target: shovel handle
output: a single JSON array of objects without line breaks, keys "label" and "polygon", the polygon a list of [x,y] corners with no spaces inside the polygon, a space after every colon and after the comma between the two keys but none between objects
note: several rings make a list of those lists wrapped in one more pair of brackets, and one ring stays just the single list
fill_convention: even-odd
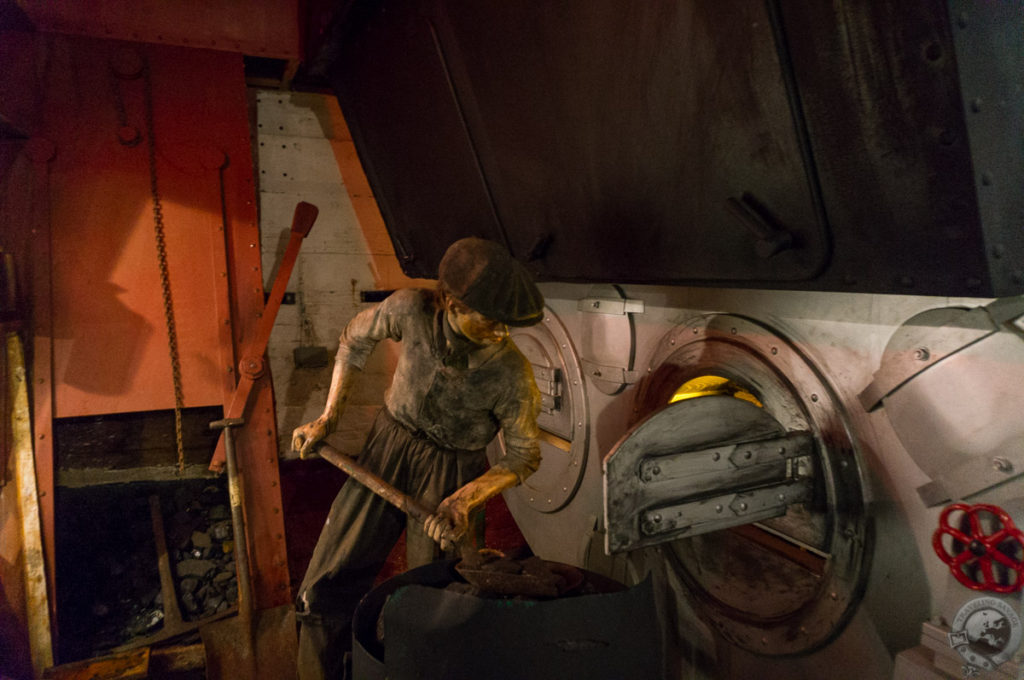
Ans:
[{"label": "shovel handle", "polygon": [[[360,465],[350,457],[343,454],[325,442],[320,442],[313,448],[322,458],[343,471],[379,496],[422,524],[435,513],[416,499],[400,491],[383,479]],[[453,538],[451,529],[446,529],[442,536],[443,539],[454,544],[460,543]]]}]

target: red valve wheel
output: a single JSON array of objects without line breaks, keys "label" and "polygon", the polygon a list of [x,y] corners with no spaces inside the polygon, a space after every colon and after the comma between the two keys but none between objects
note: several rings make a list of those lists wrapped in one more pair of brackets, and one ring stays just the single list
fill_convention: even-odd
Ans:
[{"label": "red valve wheel", "polygon": [[[958,503],[946,507],[940,515],[938,528],[933,535],[933,549],[960,583],[970,589],[1006,593],[1019,591],[1024,585],[1024,559],[1014,560],[999,547],[1009,543],[1015,544],[1013,554],[1024,554],[1024,535],[1015,525],[1007,513],[997,506],[985,504],[969,505]],[[1007,584],[999,583],[993,570],[993,562],[997,562],[1016,574],[1015,580]],[[953,512],[963,512],[969,526],[969,534],[950,524],[949,517]],[[993,533],[985,533],[979,513],[986,513],[998,520],[999,528]],[[947,535],[964,547],[957,552],[949,551],[943,543],[943,535]],[[975,580],[965,572],[964,565],[977,567],[980,571],[981,580]]]}]

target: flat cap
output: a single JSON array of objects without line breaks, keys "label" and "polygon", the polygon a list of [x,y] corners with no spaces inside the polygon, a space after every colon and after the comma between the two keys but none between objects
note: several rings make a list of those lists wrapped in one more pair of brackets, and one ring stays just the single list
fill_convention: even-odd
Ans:
[{"label": "flat cap", "polygon": [[448,248],[439,265],[439,279],[444,288],[457,299],[478,313],[511,326],[530,326],[542,320],[544,315],[544,299],[525,267],[513,257],[503,245],[489,240],[473,237],[457,240]]}]

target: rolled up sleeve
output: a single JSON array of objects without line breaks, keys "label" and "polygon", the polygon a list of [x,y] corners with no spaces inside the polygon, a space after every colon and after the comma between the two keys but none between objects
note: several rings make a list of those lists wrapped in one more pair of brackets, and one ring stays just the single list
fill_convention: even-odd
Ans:
[{"label": "rolled up sleeve", "polygon": [[336,360],[359,369],[363,369],[372,351],[380,341],[385,339],[402,340],[401,321],[404,315],[402,308],[407,303],[408,291],[398,291],[380,303],[359,313],[347,324],[340,337]]}]

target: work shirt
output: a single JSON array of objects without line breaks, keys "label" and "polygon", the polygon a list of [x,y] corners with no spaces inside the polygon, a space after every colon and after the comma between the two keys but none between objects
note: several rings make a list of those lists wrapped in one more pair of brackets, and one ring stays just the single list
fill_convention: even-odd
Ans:
[{"label": "work shirt", "polygon": [[500,429],[505,443],[505,457],[495,465],[515,473],[521,482],[538,468],[540,457],[536,419],[540,408],[540,397],[530,364],[508,337],[494,345],[478,346],[454,332],[447,322],[438,292],[424,289],[404,289],[396,292],[377,305],[358,314],[347,326],[340,339],[337,361],[362,369],[376,344],[386,338],[400,342],[398,361],[392,381],[385,395],[385,405],[393,417],[412,432],[426,437],[444,448],[472,451],[486,447]]}]

